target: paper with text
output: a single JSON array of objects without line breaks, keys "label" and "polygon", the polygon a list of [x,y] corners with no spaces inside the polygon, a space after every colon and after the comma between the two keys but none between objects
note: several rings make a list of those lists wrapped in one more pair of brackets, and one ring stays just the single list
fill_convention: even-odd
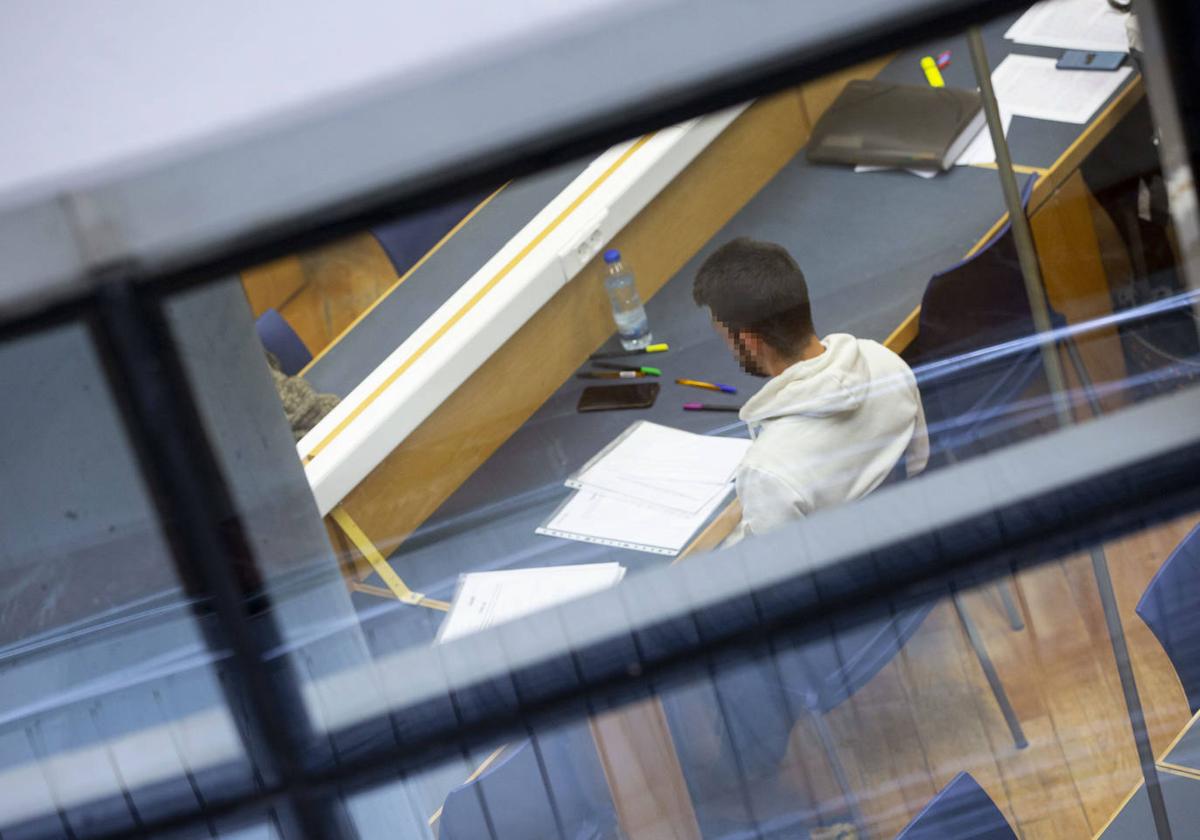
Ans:
[{"label": "paper with text", "polygon": [[614,585],[622,579],[626,570],[618,562],[470,573],[461,575],[450,609],[438,633],[438,642],[445,641],[479,631]]},{"label": "paper with text", "polygon": [[692,537],[708,520],[733,489],[731,485],[725,485],[723,491],[697,512],[689,514],[647,505],[641,502],[597,493],[587,489],[576,492],[537,530],[539,534],[670,556],[676,555],[685,548]]},{"label": "paper with text", "polygon": [[1079,124],[1085,124],[1117,90],[1133,70],[1128,66],[1110,72],[1056,69],[1055,59],[1009,54],[992,74],[993,86],[1001,108],[1014,115]]},{"label": "paper with text", "polygon": [[638,501],[656,507],[693,515],[710,504],[715,497],[725,495],[736,469],[750,445],[750,440],[697,434],[639,420],[565,482],[571,487],[590,490],[598,494]]},{"label": "paper with text", "polygon": [[1129,16],[1115,10],[1104,0],[1046,0],[1031,7],[1005,34],[1006,38],[1020,43],[1054,48],[1095,51],[1129,52],[1129,45],[1125,27]]}]

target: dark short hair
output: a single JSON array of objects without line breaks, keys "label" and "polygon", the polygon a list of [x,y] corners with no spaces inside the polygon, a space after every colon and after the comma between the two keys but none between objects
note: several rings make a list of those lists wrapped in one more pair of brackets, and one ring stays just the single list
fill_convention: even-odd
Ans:
[{"label": "dark short hair", "polygon": [[694,280],[693,297],[698,306],[708,307],[713,317],[732,331],[749,331],[758,334],[769,346],[780,352],[791,352],[799,347],[814,334],[808,291],[804,276],[796,262],[782,246],[743,237],[727,242],[704,261]]}]

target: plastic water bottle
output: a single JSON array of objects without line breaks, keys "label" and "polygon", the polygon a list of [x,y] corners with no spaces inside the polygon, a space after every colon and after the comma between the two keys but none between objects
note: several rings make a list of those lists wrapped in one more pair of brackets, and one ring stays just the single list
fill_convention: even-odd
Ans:
[{"label": "plastic water bottle", "polygon": [[605,286],[611,303],[613,317],[623,347],[627,350],[643,349],[653,341],[648,320],[643,304],[637,291],[633,273],[625,268],[621,261],[620,252],[616,249],[609,249],[604,255],[607,271]]}]

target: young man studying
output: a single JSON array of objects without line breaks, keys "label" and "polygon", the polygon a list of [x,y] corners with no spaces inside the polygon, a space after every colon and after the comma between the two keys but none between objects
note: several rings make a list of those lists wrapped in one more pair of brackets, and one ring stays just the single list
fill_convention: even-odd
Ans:
[{"label": "young man studying", "polygon": [[928,441],[923,411],[913,372],[899,356],[876,342],[836,333],[819,339],[814,329],[804,274],[786,250],[778,245],[741,238],[723,245],[702,264],[693,285],[695,303],[709,309],[715,327],[748,373],[770,379],[741,409],[740,416],[749,426],[754,441],[736,472],[736,489],[742,512],[741,521],[725,544],[729,546],[749,534],[760,534],[819,509],[864,496],[895,474],[912,476],[924,469],[928,458]]}]

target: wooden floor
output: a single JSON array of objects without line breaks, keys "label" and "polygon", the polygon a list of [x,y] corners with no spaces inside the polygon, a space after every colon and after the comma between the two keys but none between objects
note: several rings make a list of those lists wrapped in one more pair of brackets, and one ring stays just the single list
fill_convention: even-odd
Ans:
[{"label": "wooden floor", "polygon": [[[967,594],[968,611],[979,625],[1028,738],[1029,747],[1017,751],[949,602],[939,606],[893,662],[852,698],[827,716],[873,837],[891,838],[937,791],[961,771],[969,771],[998,804],[1021,838],[1088,838],[1101,829],[1140,778],[1135,749],[1088,556],[1075,556],[1022,573],[1016,585],[1028,624],[1024,631],[1012,632],[993,587]],[[1159,565],[1196,521],[1192,516],[1108,545],[1106,549],[1156,757],[1190,718],[1182,688],[1158,642],[1132,610]],[[793,735],[794,779],[833,801],[836,796],[827,767],[813,765],[815,734],[799,726]]]}]

